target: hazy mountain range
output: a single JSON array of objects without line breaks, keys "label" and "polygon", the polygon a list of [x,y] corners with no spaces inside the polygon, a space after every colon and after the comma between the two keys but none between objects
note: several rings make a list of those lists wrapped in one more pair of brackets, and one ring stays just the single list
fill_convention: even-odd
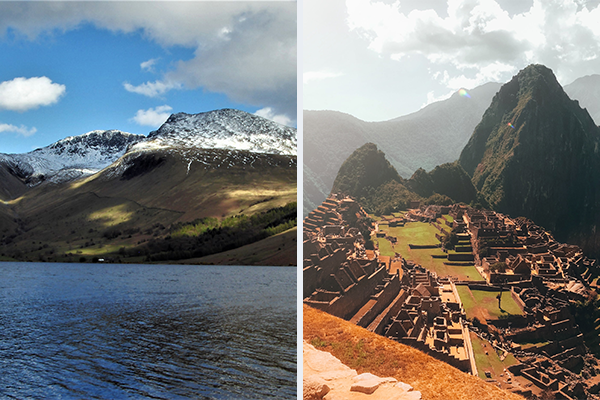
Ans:
[{"label": "hazy mountain range", "polygon": [[551,231],[558,241],[576,244],[592,257],[600,255],[600,233],[597,229],[600,219],[600,129],[585,108],[580,106],[583,101],[572,100],[558,82],[552,71],[543,65],[531,65],[521,71],[498,90],[455,162],[443,164],[428,172],[420,168],[407,180],[398,175],[385,148],[378,148],[373,144],[363,145],[344,161],[335,180],[333,190],[355,196],[372,212],[387,213],[405,208],[410,200],[419,200],[426,203],[447,203],[451,200],[476,203],[514,217],[523,216]]},{"label": "hazy mountain range", "polygon": [[[330,192],[335,178],[344,160],[356,149],[366,143],[372,142],[385,152],[387,158],[402,177],[409,178],[419,167],[428,171],[440,164],[456,161],[493,98],[503,84],[497,83],[488,83],[467,92],[468,96],[456,93],[448,99],[431,104],[414,113],[384,122],[366,122],[346,114],[333,111],[304,111],[303,151],[304,155],[304,190],[303,195],[305,215],[321,203]],[[573,98],[579,100],[580,105],[588,110],[598,124],[600,120],[600,74],[581,78],[566,86],[565,91]]]}]

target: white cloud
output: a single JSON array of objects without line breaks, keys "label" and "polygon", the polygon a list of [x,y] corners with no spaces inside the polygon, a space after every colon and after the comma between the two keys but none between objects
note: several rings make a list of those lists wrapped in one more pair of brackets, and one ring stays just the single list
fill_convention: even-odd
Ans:
[{"label": "white cloud", "polygon": [[456,91],[452,90],[444,94],[437,96],[435,95],[434,91],[431,91],[427,93],[427,99],[425,103],[423,104],[421,108],[422,108],[430,104],[444,100],[445,100],[451,97],[455,92]]},{"label": "white cloud", "polygon": [[19,77],[9,81],[0,82],[0,109],[3,109],[22,112],[42,106],[47,106],[56,103],[65,94],[66,88],[63,84],[54,83],[48,78],[44,76],[28,78]]},{"label": "white cloud", "polygon": [[180,82],[186,88],[196,88],[201,87],[212,92],[223,93],[236,102],[273,108],[275,113],[288,115],[291,119],[295,119],[297,94],[296,31],[296,3],[290,2],[270,3],[278,7],[267,10],[247,12],[234,19],[230,25],[225,38],[219,33],[215,34],[210,41],[199,46],[193,59],[179,62],[175,70],[165,74],[165,81]]},{"label": "white cloud", "polygon": [[574,0],[551,1],[533,0],[527,10],[511,14],[503,8],[499,0],[448,0],[446,14],[432,10],[404,10],[398,1],[388,5],[378,0],[346,0],[349,28],[358,33],[367,40],[369,48],[380,55],[403,61],[412,56],[423,56],[433,65],[432,70],[440,69],[449,71],[448,85],[472,87],[490,80],[506,80],[517,71],[531,63],[542,63],[553,69],[561,81],[568,83],[578,77],[600,70],[600,60],[597,56],[600,52],[600,8],[598,4],[582,6]]},{"label": "white cloud", "polygon": [[312,81],[319,81],[321,80],[343,76],[343,73],[338,72],[338,73],[326,71],[309,71],[303,73],[303,83],[306,84],[310,83]]},{"label": "white cloud", "polygon": [[155,58],[142,62],[140,65],[141,69],[145,71],[151,72],[154,70],[154,66],[157,62],[160,59],[156,58]]},{"label": "white cloud", "polygon": [[271,120],[280,124],[288,126],[292,126],[292,120],[287,116],[282,114],[278,115],[275,114],[272,108],[266,107],[255,112],[255,115]]},{"label": "white cloud", "polygon": [[148,82],[135,86],[127,82],[126,81],[123,85],[127,91],[144,95],[150,97],[157,97],[163,94],[172,89],[181,87],[181,85],[176,83],[157,81],[153,82]]},{"label": "white cloud", "polygon": [[22,125],[18,127],[14,125],[6,124],[0,124],[0,133],[10,132],[14,132],[21,135],[26,137],[31,136],[37,132],[37,131],[36,127],[28,128],[23,125]]},{"label": "white cloud", "polygon": [[518,72],[517,68],[511,65],[496,62],[484,66],[473,73],[469,77],[465,74],[451,76],[445,71],[444,76],[439,80],[449,88],[456,90],[462,88],[467,88],[471,89],[488,82],[501,82],[505,76],[510,76]]},{"label": "white cloud", "polygon": [[151,108],[147,110],[138,110],[135,116],[130,120],[136,123],[143,126],[148,126],[157,128],[161,125],[167,120],[171,113],[172,107],[167,105],[163,105],[155,108]]},{"label": "white cloud", "polygon": [[112,2],[0,2],[0,37],[5,35],[9,28],[32,39],[42,34],[68,31],[85,22],[116,32],[140,32],[147,38],[165,46],[183,46],[195,49],[195,58],[188,60],[179,60],[170,71],[163,71],[163,76],[158,81],[139,84],[131,81],[124,84],[127,90],[149,96],[158,96],[172,89],[181,88],[191,89],[202,88],[212,92],[224,93],[233,101],[264,107],[268,106],[295,119],[296,109],[296,17],[297,3],[292,1],[267,1],[153,2],[150,8],[146,2]]}]

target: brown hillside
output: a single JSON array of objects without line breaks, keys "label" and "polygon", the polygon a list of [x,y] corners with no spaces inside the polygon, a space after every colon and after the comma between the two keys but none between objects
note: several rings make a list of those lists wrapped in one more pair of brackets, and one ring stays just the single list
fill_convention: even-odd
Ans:
[{"label": "brown hillside", "polygon": [[244,265],[267,266],[288,266],[297,264],[296,254],[296,248],[297,226],[289,230],[254,243],[247,245],[228,251],[199,258],[178,261],[177,263],[184,264],[204,264],[227,265]]},{"label": "brown hillside", "polygon": [[451,366],[408,346],[392,341],[346,321],[305,305],[303,312],[303,338],[319,349],[329,352],[351,368],[356,369],[358,373],[370,372],[378,376],[386,377],[390,376],[409,384],[422,393],[423,399],[434,400],[446,400],[450,399],[463,400],[524,400],[521,396],[502,390],[474,376],[466,374]]},{"label": "brown hillside", "polygon": [[[203,157],[211,162],[187,161],[181,154],[165,152],[146,153],[138,160],[132,155],[124,157],[102,171],[89,177],[61,184],[46,182],[30,189],[19,197],[0,204],[0,242],[6,255],[20,260],[37,261],[78,261],[83,258],[119,259],[123,262],[145,262],[145,255],[140,251],[131,254],[125,252],[152,240],[168,237],[171,233],[168,228],[175,222],[188,222],[205,217],[249,216],[297,201],[295,158],[290,156],[268,155],[207,149],[195,151],[195,157]],[[295,263],[295,240],[284,243],[288,254],[282,258],[279,249],[285,247],[281,236],[265,244],[256,245],[251,251],[245,251],[242,260],[227,262],[231,264]],[[227,254],[229,260],[237,255]],[[263,251],[276,251],[269,255]]]}]

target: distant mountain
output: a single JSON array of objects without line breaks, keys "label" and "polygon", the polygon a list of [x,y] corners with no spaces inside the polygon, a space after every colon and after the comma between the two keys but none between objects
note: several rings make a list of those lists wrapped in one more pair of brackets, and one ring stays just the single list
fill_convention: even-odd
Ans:
[{"label": "distant mountain", "polygon": [[456,202],[462,202],[468,204],[477,200],[477,191],[471,182],[470,177],[458,163],[447,163],[437,166],[428,173],[421,168],[416,171],[406,184],[413,191],[422,197],[427,198],[434,195],[435,193],[444,195]]},{"label": "distant mountain", "polygon": [[570,99],[559,84],[551,70],[541,65],[531,65],[521,71],[498,91],[460,156],[459,163],[472,178],[472,182],[492,208],[513,216],[524,216],[552,231],[558,240],[578,244],[593,255],[600,255],[600,242],[595,228],[600,220],[600,146],[600,131],[586,110],[582,109],[577,101]]},{"label": "distant mountain", "polygon": [[29,185],[34,185],[46,181],[57,183],[66,181],[93,174],[109,165],[124,154],[130,145],[137,143],[145,139],[145,136],[122,132],[117,130],[108,130],[106,131],[93,131],[82,135],[68,137],[46,147],[23,154],[0,154],[0,164],[11,170],[15,176],[22,178]]},{"label": "distant mountain", "polygon": [[418,200],[422,198],[409,190],[406,186],[406,181],[401,177],[387,159],[385,154],[372,143],[367,143],[354,151],[342,164],[334,182],[331,192],[351,196],[358,199],[367,212],[378,214],[388,214],[407,207],[411,200]]},{"label": "distant mountain", "polygon": [[304,211],[305,215],[321,203],[330,192],[336,175],[343,161],[357,148],[368,142],[374,143],[387,154],[388,159],[402,177],[408,178],[419,168],[430,170],[441,164],[455,161],[501,84],[489,83],[468,91],[470,97],[461,96],[458,92],[446,100],[430,104],[419,111],[393,120],[381,122],[365,122],[347,114],[331,111],[304,111]]},{"label": "distant mountain", "polygon": [[148,137],[114,130],[94,131],[82,135],[68,137],[46,147],[23,154],[0,154],[0,165],[13,171],[13,175],[22,178],[27,185],[32,186],[46,181],[56,183],[64,182],[91,175],[107,167],[125,154],[158,149],[183,152],[200,148],[209,149],[244,150],[256,153],[292,155],[296,154],[297,141],[295,129],[281,125],[261,117],[238,110],[224,109],[197,114],[180,113],[171,115],[167,121],[156,131],[151,132]]},{"label": "distant mountain", "polygon": [[409,180],[403,179],[387,159],[385,154],[372,143],[367,143],[354,151],[343,163],[337,175],[332,188],[332,193],[347,195],[357,198],[367,212],[380,215],[408,209],[410,201],[416,200],[421,201],[425,204],[450,204],[456,202],[473,202],[476,198],[476,191],[465,171],[456,163],[448,163],[437,167],[428,173],[422,169],[418,169]]},{"label": "distant mountain", "polygon": [[600,75],[594,74],[595,75],[590,75],[579,78],[570,84],[565,86],[564,85],[564,90],[571,99],[578,100],[580,106],[586,109],[597,125],[600,125]]},{"label": "distant mountain", "polygon": [[367,143],[356,150],[344,161],[334,182],[332,190],[335,193],[342,193],[351,195],[357,197],[363,197],[372,189],[391,181],[395,181],[401,183],[405,182],[386,158],[385,154],[377,148],[375,144],[371,143]]},{"label": "distant mountain", "polygon": [[[62,140],[46,148],[22,155],[2,155],[0,161],[0,206],[0,257],[29,260],[77,261],[81,258],[107,258],[133,262],[143,262],[154,259],[166,261],[201,257],[211,253],[232,249],[291,228],[295,223],[297,161],[295,153],[296,130],[241,111],[233,110],[218,110],[212,112],[192,115],[180,113],[172,115],[164,125],[147,137],[115,131],[95,132]],[[254,252],[244,257],[258,263],[281,258]],[[285,265],[295,263],[295,257],[289,257]],[[78,175],[71,172],[75,169],[82,172]],[[265,249],[273,246],[256,246]],[[226,226],[219,225],[226,220]]]}]

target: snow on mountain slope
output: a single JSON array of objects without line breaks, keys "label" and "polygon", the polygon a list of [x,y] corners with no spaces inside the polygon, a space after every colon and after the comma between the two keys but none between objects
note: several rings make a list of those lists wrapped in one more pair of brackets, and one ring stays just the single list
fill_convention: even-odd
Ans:
[{"label": "snow on mountain slope", "polygon": [[150,148],[166,148],[164,147],[243,150],[259,153],[290,155],[296,155],[297,141],[295,129],[282,125],[261,117],[238,110],[230,109],[223,109],[197,114],[178,113],[171,115],[167,121],[156,131],[150,133],[147,140],[136,145],[132,150]]},{"label": "snow on mountain slope", "polygon": [[130,145],[145,139],[145,136],[127,133],[116,130],[92,131],[82,135],[68,137],[43,148],[22,154],[0,154],[0,161],[11,168],[18,176],[27,180],[28,184],[33,185],[43,181],[57,182],[70,180],[83,176],[92,174],[106,167],[124,154]]},{"label": "snow on mountain slope", "polygon": [[197,149],[245,150],[254,153],[263,153],[277,155],[296,155],[296,129],[284,126],[258,116],[237,110],[224,109],[197,114],[174,113],[157,131],[151,132],[147,137],[115,130],[103,131],[93,131],[82,135],[69,137],[43,148],[24,154],[0,154],[0,163],[4,164],[12,173],[32,186],[45,181],[58,183],[68,181],[93,174],[111,165],[127,154],[126,160],[116,171],[127,167],[129,161],[141,153],[164,148],[165,152],[176,152],[184,156],[188,170],[193,161],[205,164],[209,162],[205,153],[200,155]]}]

